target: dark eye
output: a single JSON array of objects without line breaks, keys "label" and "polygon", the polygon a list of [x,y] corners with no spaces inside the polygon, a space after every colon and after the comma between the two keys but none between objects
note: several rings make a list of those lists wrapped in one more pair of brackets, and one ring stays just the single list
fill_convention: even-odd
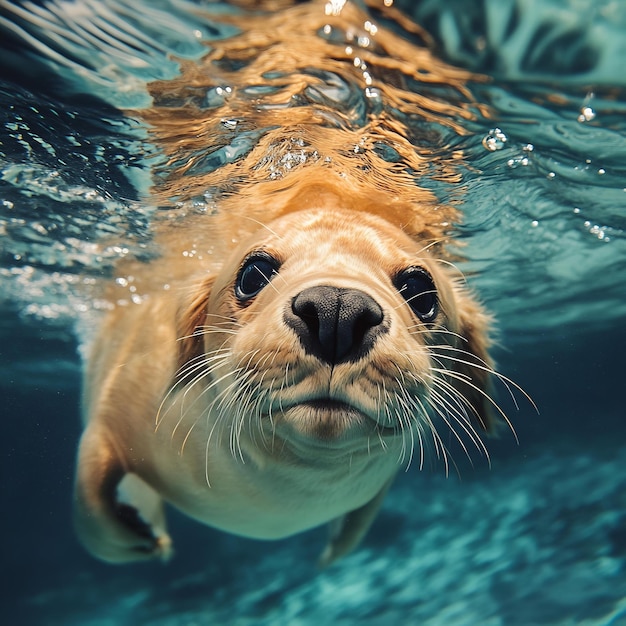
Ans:
[{"label": "dark eye", "polygon": [[404,298],[414,312],[422,322],[426,323],[431,322],[436,318],[438,311],[438,301],[436,288],[430,274],[423,269],[418,267],[410,267],[398,274],[394,281],[394,285]]},{"label": "dark eye", "polygon": [[248,257],[241,268],[237,277],[235,285],[235,295],[242,303],[254,297],[266,286],[277,272],[279,267],[279,262],[267,253],[259,252]]}]

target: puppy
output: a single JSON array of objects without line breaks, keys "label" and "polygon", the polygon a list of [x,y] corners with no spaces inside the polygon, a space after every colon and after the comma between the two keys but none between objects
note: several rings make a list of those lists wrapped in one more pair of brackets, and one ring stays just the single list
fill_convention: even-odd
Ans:
[{"label": "puppy", "polygon": [[328,564],[355,546],[367,530],[395,473],[416,455],[421,461],[429,443],[445,458],[446,447],[436,425],[443,422],[461,440],[468,439],[482,449],[479,432],[491,430],[486,315],[459,281],[457,273],[395,224],[368,210],[345,209],[340,192],[320,186],[301,191],[314,199],[310,207],[299,209],[296,197],[279,216],[242,241],[218,272],[205,276],[194,288],[154,293],[143,303],[111,312],[92,348],[85,384],[86,428],[80,444],[76,489],[76,518],[79,535],[89,550],[104,560],[119,562],[169,555],[171,547],[163,515],[162,499],[202,522],[244,536],[267,539],[284,537],[338,519],[321,561]]},{"label": "puppy", "polygon": [[[164,500],[202,523],[247,537],[276,540],[330,521],[333,530],[320,562],[326,566],[355,547],[367,531],[397,471],[415,460],[420,466],[429,447],[448,462],[442,429],[484,452],[481,434],[492,430],[488,317],[467,289],[444,248],[458,212],[415,183],[422,172],[438,170],[440,179],[458,181],[455,150],[445,154],[417,144],[403,121],[372,112],[365,126],[358,128],[321,101],[321,75],[304,71],[309,66],[325,70],[335,86],[345,68],[346,81],[360,80],[364,61],[357,68],[346,49],[320,39],[318,33],[365,20],[355,7],[347,4],[342,16],[327,16],[314,1],[246,25],[243,34],[216,46],[204,62],[183,64],[181,78],[150,85],[155,105],[141,114],[167,158],[153,192],[158,203],[186,208],[208,190],[217,190],[217,210],[155,225],[162,258],[131,270],[142,295],[141,304],[119,304],[108,314],[89,352],[84,388],[85,429],[79,447],[75,493],[75,526],[84,545],[96,556],[112,563],[168,557],[172,549],[163,511]],[[464,74],[380,29],[375,47],[362,52],[369,75],[393,76],[395,85],[374,82],[366,97],[386,98],[406,118],[419,112],[427,122],[457,128],[456,118],[470,115],[463,106],[431,100],[401,87],[403,81],[423,79],[450,84],[461,94]],[[192,99],[219,84],[247,83],[252,77],[268,76],[277,59],[286,65],[266,99],[234,93],[209,112]],[[233,123],[262,136],[252,148],[234,159]],[[228,161],[219,168],[197,156],[204,142],[211,142],[210,153],[222,151]],[[290,108],[296,93],[311,94],[312,101]],[[222,60],[228,56],[239,60],[234,71]]]}]

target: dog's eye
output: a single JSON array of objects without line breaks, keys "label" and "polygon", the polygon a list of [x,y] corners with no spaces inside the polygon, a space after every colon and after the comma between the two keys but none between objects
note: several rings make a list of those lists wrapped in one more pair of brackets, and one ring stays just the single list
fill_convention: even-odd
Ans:
[{"label": "dog's eye", "polygon": [[410,267],[398,274],[394,280],[394,284],[414,312],[422,322],[426,323],[431,322],[436,318],[438,311],[438,301],[436,288],[430,274],[420,267]]},{"label": "dog's eye", "polygon": [[277,272],[279,267],[279,262],[267,253],[256,253],[247,258],[239,272],[235,285],[235,295],[242,303],[254,297],[266,286]]}]

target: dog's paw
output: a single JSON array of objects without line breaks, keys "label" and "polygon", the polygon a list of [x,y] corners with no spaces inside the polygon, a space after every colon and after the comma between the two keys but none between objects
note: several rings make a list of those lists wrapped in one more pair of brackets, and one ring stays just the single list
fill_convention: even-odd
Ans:
[{"label": "dog's paw", "polygon": [[137,539],[128,546],[132,553],[138,554],[135,560],[143,558],[157,558],[164,561],[168,561],[172,554],[172,541],[168,534],[163,532],[157,533],[153,527],[147,522],[142,517],[138,510],[134,507],[122,502],[116,503],[115,514],[125,528],[131,531]]}]

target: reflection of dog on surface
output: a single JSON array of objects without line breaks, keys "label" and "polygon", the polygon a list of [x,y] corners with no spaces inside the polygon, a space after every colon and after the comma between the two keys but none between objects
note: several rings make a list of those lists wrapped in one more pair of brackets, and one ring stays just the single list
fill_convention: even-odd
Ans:
[{"label": "reflection of dog on surface", "polygon": [[[159,192],[183,197],[186,189],[224,185],[214,177],[248,174],[253,183],[222,199],[218,215],[190,216],[185,225],[160,234],[164,258],[136,272],[157,285],[154,275],[167,276],[168,290],[153,288],[140,305],[121,306],[111,312],[91,350],[85,389],[86,429],[80,444],[76,488],[76,528],[88,549],[104,560],[122,562],[170,554],[161,501],[170,502],[191,516],[212,526],[250,537],[279,538],[334,520],[333,533],[321,561],[328,564],[354,547],[367,530],[396,471],[431,447],[446,459],[447,449],[436,427],[444,424],[458,439],[484,449],[478,431],[491,429],[486,317],[447,262],[442,245],[454,211],[436,205],[425,190],[417,188],[397,162],[382,161],[369,180],[360,166],[352,170],[342,148],[346,130],[326,126],[300,106],[297,126],[268,130],[265,141],[227,171],[188,177],[172,175]],[[264,182],[257,151],[282,150],[287,137],[305,137],[315,157],[305,166]],[[187,125],[156,106],[146,117],[174,162]],[[401,135],[402,125],[377,121],[362,131],[364,152],[376,124],[376,141],[393,143],[400,162],[411,146]],[[181,249],[191,242],[206,254],[182,256]],[[307,115],[318,121],[310,129],[301,125]],[[257,106],[254,121],[262,127],[262,107]],[[188,141],[196,142],[196,126]],[[275,100],[267,114],[275,115]]]}]

